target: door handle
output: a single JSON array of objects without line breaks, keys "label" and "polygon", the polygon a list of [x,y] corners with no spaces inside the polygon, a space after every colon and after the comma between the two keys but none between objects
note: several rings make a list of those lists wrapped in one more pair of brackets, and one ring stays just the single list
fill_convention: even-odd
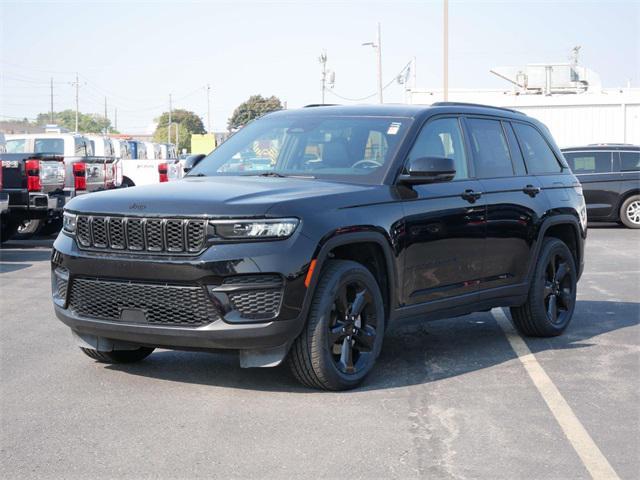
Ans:
[{"label": "door handle", "polygon": [[477,200],[482,196],[482,192],[477,192],[471,189],[467,189],[461,194],[462,198],[470,203],[474,203]]},{"label": "door handle", "polygon": [[541,189],[540,187],[535,186],[528,184],[530,185],[526,185],[523,189],[523,192],[527,194],[533,198],[534,197],[539,193],[540,193]]}]

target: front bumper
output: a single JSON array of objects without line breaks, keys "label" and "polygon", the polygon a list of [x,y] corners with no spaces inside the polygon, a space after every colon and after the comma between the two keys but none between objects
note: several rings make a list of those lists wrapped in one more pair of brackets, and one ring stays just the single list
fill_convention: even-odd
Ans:
[{"label": "front bumper", "polygon": [[[279,349],[285,352],[304,327],[303,305],[306,292],[304,277],[315,248],[314,243],[298,233],[285,241],[214,245],[196,257],[186,257],[123,253],[91,252],[79,249],[74,239],[64,233],[60,233],[54,244],[52,263],[52,279],[55,311],[58,318],[83,338],[102,338],[139,345],[179,349],[233,349],[248,352]],[[219,314],[211,323],[194,325],[152,324],[140,318],[131,317],[123,311],[119,319],[91,317],[80,313],[70,305],[74,280],[79,285],[83,282],[93,281],[121,285],[153,285],[161,289],[163,285],[176,288],[180,286],[203,289]],[[232,288],[225,280],[257,276],[276,276],[282,279],[282,295],[277,314],[270,316],[260,315],[253,304],[254,315],[247,317],[226,300]],[[56,286],[57,277],[62,270],[67,282],[61,297]],[[84,303],[91,303],[91,297],[85,297]]]}]

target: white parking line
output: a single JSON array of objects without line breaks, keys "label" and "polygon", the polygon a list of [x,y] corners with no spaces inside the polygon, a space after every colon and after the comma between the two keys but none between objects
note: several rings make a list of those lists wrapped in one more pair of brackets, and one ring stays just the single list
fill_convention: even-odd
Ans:
[{"label": "white parking line", "polygon": [[494,308],[491,313],[505,334],[510,344],[539,392],[569,441],[593,479],[619,479],[617,474],[588,433],[555,385],[532,353],[523,339],[514,328],[502,309]]}]

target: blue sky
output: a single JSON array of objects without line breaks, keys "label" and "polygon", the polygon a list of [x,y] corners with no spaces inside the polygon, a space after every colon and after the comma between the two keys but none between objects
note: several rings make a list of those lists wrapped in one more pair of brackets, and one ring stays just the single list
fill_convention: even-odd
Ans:
[{"label": "blue sky", "polygon": [[[442,1],[336,1],[130,2],[0,2],[0,115],[7,117],[33,117],[49,110],[49,77],[54,76],[54,109],[74,108],[73,78],[76,71],[80,74],[80,111],[101,113],[106,95],[111,119],[117,105],[119,130],[136,134],[149,130],[154,118],[167,109],[168,97],[172,92],[175,107],[194,110],[206,120],[206,84],[211,84],[212,118],[214,130],[223,130],[233,109],[251,94],[277,95],[291,108],[320,101],[320,67],[317,56],[326,49],[329,67],[336,73],[335,92],[354,99],[376,92],[375,50],[360,44],[375,39],[376,23],[382,22],[384,82],[391,80],[414,55],[417,59],[417,87],[440,88],[442,80]],[[573,45],[582,45],[581,63],[600,73],[604,86],[623,86],[630,80],[634,86],[640,86],[640,1],[611,2],[518,2],[450,1],[450,86],[464,88],[506,87],[505,82],[490,74],[488,69],[501,65],[566,61]],[[385,101],[402,102],[404,97],[402,86],[393,83],[385,92]],[[328,94],[327,101],[346,103]]]}]

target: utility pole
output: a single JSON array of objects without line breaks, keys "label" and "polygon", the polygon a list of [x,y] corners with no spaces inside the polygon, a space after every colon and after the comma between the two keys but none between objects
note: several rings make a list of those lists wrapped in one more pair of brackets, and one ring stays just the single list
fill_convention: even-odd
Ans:
[{"label": "utility pole", "polygon": [[366,46],[372,46],[376,50],[377,56],[377,75],[378,95],[379,103],[383,104],[383,96],[382,73],[382,56],[381,49],[382,51],[381,42],[381,25],[378,21],[377,28],[377,35],[376,42],[366,42],[361,45]]},{"label": "utility pole", "polygon": [[54,116],[53,97],[53,77],[51,77],[50,84],[50,123],[53,124],[54,122]]},{"label": "utility pole", "polygon": [[210,86],[208,83],[206,87],[207,93],[207,129],[208,133],[212,133],[211,128],[211,120],[210,99]]},{"label": "utility pole", "polygon": [[114,130],[118,131],[117,130],[117,125],[118,119],[117,112],[117,108],[115,108],[114,115]]},{"label": "utility pole", "polygon": [[79,82],[78,73],[76,73],[75,81],[70,84],[75,87],[75,102],[76,106],[75,113],[75,132],[78,133],[79,110],[79,88],[80,84]]},{"label": "utility pole", "polygon": [[325,102],[326,78],[327,72],[326,70],[327,56],[325,51],[323,51],[319,58],[319,62],[322,64],[321,83],[321,103],[324,104]]},{"label": "utility pole", "polygon": [[443,56],[444,57],[443,64],[443,100],[448,102],[448,35],[448,0],[444,0],[444,15],[443,36],[444,34],[443,43],[444,47]]},{"label": "utility pole", "polygon": [[168,129],[167,133],[168,143],[171,143],[171,135],[172,115],[172,96],[173,95],[169,94],[169,114],[168,125]]},{"label": "utility pole", "polygon": [[107,119],[108,121],[107,106],[107,98],[105,95],[104,112],[104,135],[106,136],[108,132],[108,124]]}]

